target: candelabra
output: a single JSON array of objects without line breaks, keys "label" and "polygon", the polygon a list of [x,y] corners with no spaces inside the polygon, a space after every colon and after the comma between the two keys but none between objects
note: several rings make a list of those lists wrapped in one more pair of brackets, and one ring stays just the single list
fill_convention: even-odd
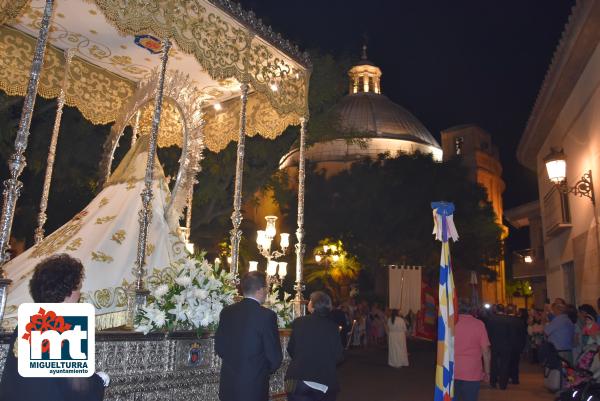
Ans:
[{"label": "candelabra", "polygon": [[[287,274],[287,262],[277,262],[276,260],[286,254],[289,248],[289,233],[280,233],[280,250],[276,249],[272,251],[272,243],[277,233],[276,226],[277,216],[265,216],[266,226],[264,230],[257,230],[257,246],[261,255],[267,259],[267,264],[266,273],[270,285],[280,282]],[[258,262],[252,260],[248,271],[254,271],[258,270]]]}]

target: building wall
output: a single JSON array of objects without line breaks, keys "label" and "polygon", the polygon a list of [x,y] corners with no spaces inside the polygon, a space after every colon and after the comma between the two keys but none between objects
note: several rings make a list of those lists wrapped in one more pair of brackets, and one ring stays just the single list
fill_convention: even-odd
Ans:
[{"label": "building wall", "polygon": [[[464,165],[468,168],[470,179],[480,184],[486,189],[489,203],[491,203],[499,224],[503,227],[505,237],[508,233],[508,228],[502,224],[503,212],[503,203],[502,196],[505,186],[502,176],[502,169],[497,150],[492,143],[490,134],[477,125],[465,125],[443,130],[441,134],[444,161],[455,157],[460,156]],[[481,298],[482,302],[497,303],[504,303],[506,299],[505,294],[505,262],[501,261],[497,266],[489,266],[497,272],[497,280],[491,281],[483,277],[480,280]]]},{"label": "building wall", "polygon": [[[596,47],[593,54],[558,116],[537,155],[537,165],[539,196],[542,201],[552,187],[547,175],[543,159],[550,151],[550,147],[562,147],[567,157],[567,180],[570,185],[574,184],[584,172],[591,170],[596,188],[600,187],[600,112],[600,48]],[[557,235],[547,235],[549,220],[544,202],[540,201],[542,210],[542,223],[544,230],[544,244],[547,270],[548,294],[550,298],[565,297],[569,294],[569,264],[572,263],[574,272],[574,300],[577,304],[586,303],[595,304],[600,292],[600,258],[598,247],[600,241],[597,223],[598,210],[589,199],[569,195],[568,198],[572,227]]]}]

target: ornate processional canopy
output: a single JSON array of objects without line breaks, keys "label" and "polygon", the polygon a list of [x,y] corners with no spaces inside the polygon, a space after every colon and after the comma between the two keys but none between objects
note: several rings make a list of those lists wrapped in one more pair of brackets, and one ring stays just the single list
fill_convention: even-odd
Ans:
[{"label": "ornate processional canopy", "polygon": [[[52,23],[38,93],[45,98],[58,97],[63,80],[65,59],[62,52],[73,48],[75,53],[70,68],[65,93],[65,104],[76,107],[94,124],[118,123],[123,115],[134,114],[136,110],[128,110],[139,87],[152,79],[153,71],[160,65],[161,40],[168,37],[172,40],[168,70],[187,77],[194,101],[201,102],[206,123],[203,130],[205,147],[213,151],[220,151],[232,140],[236,140],[239,132],[240,84],[245,81],[252,88],[248,100],[246,133],[252,136],[258,133],[268,138],[276,138],[289,124],[297,125],[306,113],[310,65],[308,58],[265,26],[251,13],[246,13],[228,0],[149,0],[142,2],[127,0],[56,0]],[[25,95],[30,67],[45,2],[41,0],[0,0],[0,88],[12,95]],[[184,113],[173,103],[164,108],[158,146],[183,145],[183,139],[172,134],[182,122]],[[149,130],[150,121],[143,118],[140,130]],[[133,120],[119,122],[121,126],[133,125]],[[145,129],[143,121],[148,121]]]}]

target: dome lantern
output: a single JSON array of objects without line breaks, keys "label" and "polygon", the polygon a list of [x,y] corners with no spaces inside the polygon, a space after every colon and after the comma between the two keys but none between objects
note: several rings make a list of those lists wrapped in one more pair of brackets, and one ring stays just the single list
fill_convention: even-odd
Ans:
[{"label": "dome lantern", "polygon": [[364,93],[372,93],[379,94],[381,93],[380,80],[382,73],[380,69],[367,59],[367,46],[363,44],[361,60],[349,70],[348,74],[350,79],[349,94]]}]

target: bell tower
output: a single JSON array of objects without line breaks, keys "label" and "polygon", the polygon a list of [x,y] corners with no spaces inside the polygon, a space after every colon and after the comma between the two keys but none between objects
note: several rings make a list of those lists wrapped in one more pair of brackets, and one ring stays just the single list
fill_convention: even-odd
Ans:
[{"label": "bell tower", "polygon": [[350,79],[349,94],[363,93],[368,93],[381,94],[380,80],[382,73],[380,69],[367,59],[367,46],[363,44],[362,51],[361,60],[348,71],[348,75]]}]

